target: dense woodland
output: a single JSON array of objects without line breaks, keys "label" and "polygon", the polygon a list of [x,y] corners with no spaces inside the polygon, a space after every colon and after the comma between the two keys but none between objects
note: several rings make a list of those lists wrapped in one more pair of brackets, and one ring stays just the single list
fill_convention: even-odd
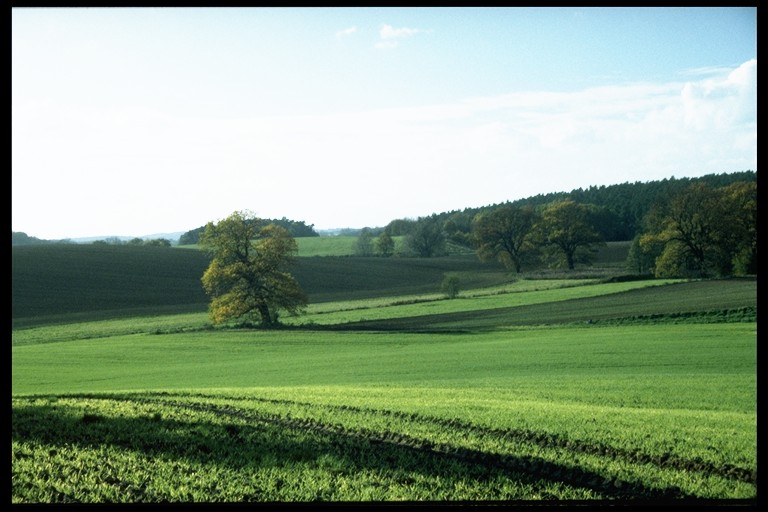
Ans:
[{"label": "dense woodland", "polygon": [[[474,208],[469,208],[437,214],[436,217],[446,223],[449,230],[467,233],[471,231],[471,222],[477,214],[484,213],[502,206],[540,206],[568,198],[580,204],[591,204],[598,208],[595,227],[605,241],[630,241],[641,231],[643,220],[648,212],[657,204],[666,203],[672,197],[680,193],[693,183],[705,183],[716,188],[724,187],[735,182],[757,182],[757,175],[755,171],[745,171],[733,173],[712,174],[696,178],[672,178],[656,181],[627,183],[605,186],[591,186],[585,189],[580,188],[567,192],[542,194],[514,201]],[[391,235],[406,235],[408,220],[394,220],[388,225]]]},{"label": "dense woodland", "polygon": [[[377,236],[386,230],[390,236],[401,236],[411,234],[420,220],[429,218],[440,222],[451,239],[458,241],[471,232],[473,219],[480,213],[485,213],[503,206],[540,206],[564,199],[570,199],[578,203],[592,205],[598,209],[593,216],[594,226],[604,241],[630,241],[642,230],[642,222],[648,212],[656,205],[664,203],[681,192],[692,183],[705,183],[718,189],[736,182],[756,182],[758,176],[754,170],[733,173],[712,174],[697,178],[672,178],[656,181],[627,183],[605,186],[594,186],[584,189],[580,188],[571,191],[538,195],[514,201],[434,214],[417,219],[394,219],[386,227],[368,227],[372,236]],[[300,221],[284,219],[269,221],[286,228],[293,237],[318,236],[313,226]],[[180,245],[195,244],[204,230],[203,226],[185,233],[180,239]],[[347,229],[344,235],[359,235],[362,229]]]}]

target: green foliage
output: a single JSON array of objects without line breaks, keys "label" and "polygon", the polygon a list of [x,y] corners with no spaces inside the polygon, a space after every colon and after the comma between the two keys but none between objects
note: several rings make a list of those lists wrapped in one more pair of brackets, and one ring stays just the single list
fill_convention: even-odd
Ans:
[{"label": "green foliage", "polygon": [[406,245],[416,256],[425,258],[443,255],[445,252],[446,237],[443,228],[442,222],[438,217],[434,216],[421,218],[413,224],[405,239]]},{"label": "green foliage", "polygon": [[213,324],[236,321],[246,325],[256,322],[268,328],[278,324],[278,311],[282,309],[296,315],[307,303],[307,297],[296,280],[286,269],[293,261],[293,256],[298,250],[295,240],[289,235],[286,229],[272,224],[263,226],[246,212],[236,212],[216,224],[209,223],[200,241],[202,247],[211,254],[212,260],[202,279],[203,286],[211,299],[209,310]]},{"label": "green foliage", "polygon": [[370,228],[363,228],[357,238],[355,249],[355,254],[358,256],[365,256],[363,257],[372,256],[374,253],[373,235]]},{"label": "green foliage", "polygon": [[[471,230],[465,219],[471,219],[480,214],[487,213],[501,207],[510,206],[518,207],[529,206],[539,209],[556,201],[570,199],[578,203],[595,205],[592,220],[593,227],[604,241],[630,241],[643,230],[643,220],[656,203],[664,202],[693,183],[705,183],[715,187],[725,187],[737,182],[756,183],[757,177],[755,170],[730,173],[712,174],[694,178],[672,178],[652,181],[593,186],[571,190],[570,192],[558,192],[538,195],[499,204],[466,208],[461,212],[454,211],[435,214],[443,222],[449,238],[457,244],[468,240]],[[406,234],[414,221],[399,219],[391,222],[389,226],[392,234]]]},{"label": "green foliage", "polygon": [[377,237],[375,244],[375,249],[377,254],[384,257],[389,257],[393,255],[395,251],[395,240],[386,229]]},{"label": "green foliage", "polygon": [[36,237],[30,236],[23,232],[12,232],[12,246],[27,245],[44,245],[51,244],[74,243],[67,239],[61,240],[48,240],[40,239]]},{"label": "green foliage", "polygon": [[450,214],[444,224],[444,229],[449,241],[461,247],[472,249],[476,246],[472,234],[473,221],[475,216],[466,211],[464,212],[455,212]]},{"label": "green foliage", "polygon": [[636,235],[632,241],[627,257],[627,267],[634,272],[641,275],[653,275],[655,267],[655,263],[662,251],[664,246],[664,242],[655,237],[647,235]]},{"label": "green foliage", "polygon": [[529,260],[529,256],[534,253],[536,248],[532,239],[534,231],[534,227],[538,221],[538,215],[532,207],[519,207],[507,206],[499,208],[487,213],[478,215],[473,223],[472,232],[474,244],[477,248],[477,253],[481,260],[486,261],[497,259],[508,269],[513,269],[519,274],[522,270],[523,264]]},{"label": "green foliage", "polygon": [[757,190],[755,182],[736,182],[726,187],[715,188],[705,183],[693,183],[666,202],[659,205],[646,216],[646,232],[639,241],[648,255],[654,256],[654,271],[657,276],[689,276],[698,277],[731,275],[735,272],[745,273],[756,269],[757,239]]},{"label": "green foliage", "polygon": [[448,298],[453,299],[458,296],[460,289],[460,280],[458,276],[454,275],[446,275],[441,283],[440,291]]},{"label": "green foliage", "polygon": [[[285,228],[293,238],[308,237],[317,237],[320,235],[314,229],[314,225],[308,225],[303,221],[296,221],[285,218],[279,219],[259,219],[254,217],[252,221],[256,222],[263,227],[269,224],[273,224]],[[202,226],[186,232],[180,236],[179,245],[197,245],[207,226]]]},{"label": "green foliage", "polygon": [[534,236],[539,242],[547,253],[558,265],[563,264],[570,270],[574,269],[576,263],[590,263],[595,253],[594,246],[604,243],[600,235],[595,229],[591,218],[594,211],[594,205],[582,204],[569,199],[559,200],[546,206],[541,213],[541,218],[535,229],[536,233]]}]

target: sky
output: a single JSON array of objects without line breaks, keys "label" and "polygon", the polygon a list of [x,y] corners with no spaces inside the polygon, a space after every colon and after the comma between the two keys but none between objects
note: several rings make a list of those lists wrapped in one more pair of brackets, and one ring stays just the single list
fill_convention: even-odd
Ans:
[{"label": "sky", "polygon": [[542,194],[596,186],[757,170],[756,93],[756,7],[621,7],[251,8],[48,8],[12,8],[12,229],[42,239],[147,235],[188,231],[244,210],[262,218],[301,220],[317,230],[384,226],[393,220],[486,206]]}]

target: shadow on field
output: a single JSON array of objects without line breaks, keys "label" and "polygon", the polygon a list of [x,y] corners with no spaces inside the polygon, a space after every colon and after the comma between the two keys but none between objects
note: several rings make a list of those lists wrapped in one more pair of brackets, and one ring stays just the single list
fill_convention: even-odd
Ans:
[{"label": "shadow on field", "polygon": [[[600,474],[531,457],[518,457],[462,448],[436,447],[425,441],[401,436],[396,440],[377,438],[375,434],[347,430],[337,426],[318,427],[317,423],[281,418],[250,412],[246,418],[234,411],[221,422],[198,420],[191,422],[163,418],[158,414],[136,417],[107,417],[52,404],[19,406],[12,407],[12,437],[13,441],[47,445],[49,454],[57,453],[57,447],[95,448],[108,446],[140,454],[148,458],[181,459],[194,463],[227,466],[234,470],[286,468],[300,464],[352,475],[364,471],[381,472],[401,483],[417,483],[411,476],[415,473],[446,482],[473,481],[486,482],[502,477],[541,489],[547,483],[559,482],[578,488],[591,489],[605,499],[646,500],[668,499],[678,503],[685,497],[678,488],[652,489],[636,483],[606,478]],[[249,489],[244,489],[243,501],[258,500],[258,496],[248,496]],[[103,480],[102,469],[94,467],[92,476]],[[142,495],[129,496],[132,501],[142,501]]]}]

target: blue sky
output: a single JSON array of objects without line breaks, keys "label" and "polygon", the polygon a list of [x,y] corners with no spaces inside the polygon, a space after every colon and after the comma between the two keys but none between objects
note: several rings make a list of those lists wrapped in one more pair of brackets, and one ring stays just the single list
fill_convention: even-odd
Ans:
[{"label": "blue sky", "polygon": [[189,230],[247,209],[262,217],[302,220],[318,229],[383,226],[392,220],[499,203],[539,194],[584,187],[756,169],[756,8],[564,8],[355,8],[12,8],[12,230],[47,239],[99,236],[136,236]]}]

